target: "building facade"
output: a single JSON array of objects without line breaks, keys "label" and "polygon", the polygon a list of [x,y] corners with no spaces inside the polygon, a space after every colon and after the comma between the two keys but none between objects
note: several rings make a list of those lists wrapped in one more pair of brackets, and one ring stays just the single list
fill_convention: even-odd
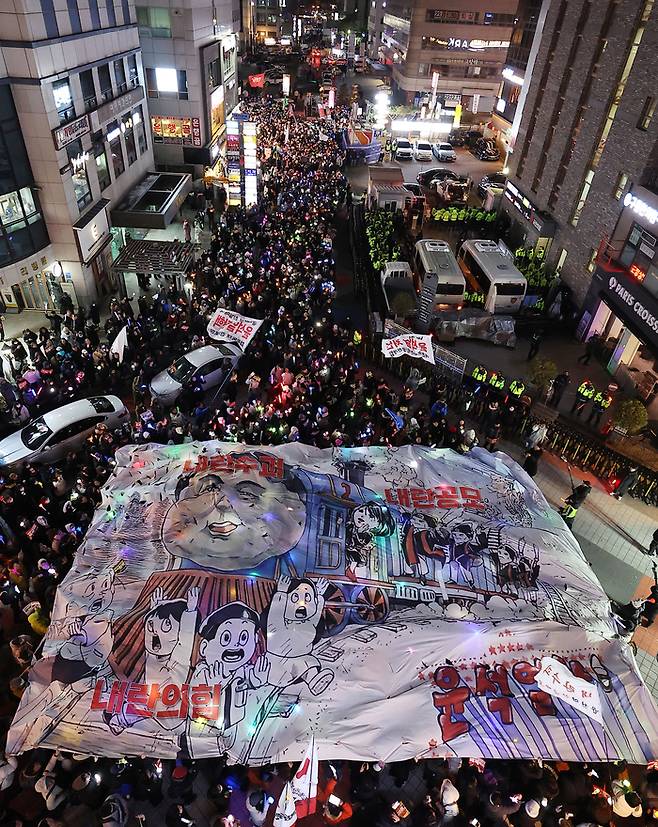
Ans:
[{"label": "building facade", "polygon": [[[18,191],[20,199],[10,198],[12,214],[23,211],[34,251],[18,259],[26,250],[12,240],[9,253],[0,262],[0,287],[8,310],[53,308],[61,292],[67,292],[75,302],[88,303],[112,292],[110,210],[153,164],[135,8],[131,0],[70,0],[65,4],[44,0],[14,0],[12,11],[0,10],[0,82],[3,128],[16,117],[34,183],[25,185],[26,163],[14,150],[16,139],[8,144],[5,131],[5,144],[17,169],[0,182],[4,195]],[[40,229],[42,218],[46,232]]]},{"label": "building facade", "polygon": [[658,43],[658,5],[652,0],[551,0],[546,17],[510,165],[510,176],[502,203],[512,222],[513,243],[544,247],[563,280],[572,288],[577,304],[583,305],[592,280],[600,240],[610,236],[618,220],[620,207],[629,190],[640,185],[656,188],[658,118],[654,117],[657,102],[654,57]]},{"label": "building facade", "polygon": [[237,103],[238,95],[237,57],[241,10],[238,0],[215,2],[208,0],[185,0],[181,3],[164,0],[138,0],[137,12],[153,138],[155,160],[159,169],[192,173],[194,177],[200,176],[204,168],[218,163],[225,143],[226,119]]},{"label": "building facade", "polygon": [[543,28],[551,0],[519,0],[516,21],[510,39],[510,44],[502,74],[502,79],[493,114],[493,123],[508,154],[512,152],[520,123],[532,71],[541,40]]},{"label": "building facade", "polygon": [[398,98],[409,103],[417,102],[419,97],[431,92],[433,77],[438,74],[437,93],[439,100],[446,95],[453,104],[457,100],[467,111],[490,113],[496,101],[519,0],[475,0],[453,5],[460,8],[437,8],[437,0],[417,0],[412,4],[405,4],[405,0],[371,0],[370,18],[373,23],[369,47],[371,55],[392,66],[392,87]]}]

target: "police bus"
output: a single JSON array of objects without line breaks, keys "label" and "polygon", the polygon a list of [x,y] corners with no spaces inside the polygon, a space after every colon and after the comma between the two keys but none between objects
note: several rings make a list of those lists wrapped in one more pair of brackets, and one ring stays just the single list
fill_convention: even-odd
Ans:
[{"label": "police bus", "polygon": [[435,311],[455,309],[459,311],[463,307],[466,282],[464,276],[448,243],[438,240],[421,240],[416,243],[414,261],[415,269],[421,288],[427,273],[435,273],[439,277],[435,296]]},{"label": "police bus", "polygon": [[458,261],[469,290],[485,294],[484,307],[495,313],[515,313],[520,310],[527,288],[527,281],[520,271],[516,268],[511,257],[502,250],[495,242],[488,240],[470,240],[463,243],[458,254]]}]

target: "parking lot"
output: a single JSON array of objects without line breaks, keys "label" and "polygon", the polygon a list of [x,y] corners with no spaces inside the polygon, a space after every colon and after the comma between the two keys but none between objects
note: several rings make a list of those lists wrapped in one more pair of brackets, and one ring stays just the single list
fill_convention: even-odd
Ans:
[{"label": "parking lot", "polygon": [[[402,169],[405,182],[411,182],[415,183],[417,174],[423,171],[439,167],[448,168],[461,175],[468,175],[473,183],[471,199],[471,204],[480,203],[477,193],[477,185],[483,176],[502,169],[503,161],[489,162],[478,160],[467,148],[455,148],[457,156],[457,161],[452,163],[438,162],[435,158],[431,162],[403,161],[384,162],[381,166],[390,167],[398,166]],[[368,167],[364,166],[348,167],[347,172],[354,193],[366,191],[368,183]]]}]

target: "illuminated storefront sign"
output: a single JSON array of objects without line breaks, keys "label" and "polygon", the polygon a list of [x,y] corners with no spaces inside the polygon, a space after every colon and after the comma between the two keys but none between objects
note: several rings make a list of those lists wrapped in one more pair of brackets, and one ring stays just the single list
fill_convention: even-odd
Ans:
[{"label": "illuminated storefront sign", "polygon": [[636,196],[629,192],[625,195],[623,203],[625,207],[629,208],[632,212],[640,217],[646,219],[651,224],[655,224],[658,220],[658,210],[652,207],[640,199]]},{"label": "illuminated storefront sign", "polygon": [[151,119],[152,130],[155,143],[174,144],[193,146],[201,146],[200,122],[198,118],[176,118],[170,117],[152,116]]},{"label": "illuminated storefront sign", "polygon": [[448,50],[457,49],[461,49],[471,51],[480,51],[488,49],[506,49],[510,46],[510,41],[496,40],[484,40],[475,38],[471,39],[450,37],[449,36],[447,46]]},{"label": "illuminated storefront sign", "polygon": [[218,86],[212,93],[210,97],[210,107],[211,135],[214,136],[221,128],[225,123],[224,90],[224,86]]},{"label": "illuminated storefront sign", "polygon": [[446,10],[428,9],[426,12],[426,22],[473,23],[477,22],[477,13],[473,12],[454,10]]},{"label": "illuminated storefront sign", "polygon": [[88,116],[85,115],[53,131],[53,137],[57,151],[76,140],[89,133],[91,129]]}]

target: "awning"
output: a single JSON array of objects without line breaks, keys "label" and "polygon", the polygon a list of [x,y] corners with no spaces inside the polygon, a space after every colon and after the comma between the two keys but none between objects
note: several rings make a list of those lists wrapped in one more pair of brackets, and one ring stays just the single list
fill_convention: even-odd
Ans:
[{"label": "awning", "polygon": [[117,208],[111,212],[113,226],[159,229],[165,229],[174,219],[192,188],[192,176],[184,173],[149,173],[134,187],[129,192]]}]

